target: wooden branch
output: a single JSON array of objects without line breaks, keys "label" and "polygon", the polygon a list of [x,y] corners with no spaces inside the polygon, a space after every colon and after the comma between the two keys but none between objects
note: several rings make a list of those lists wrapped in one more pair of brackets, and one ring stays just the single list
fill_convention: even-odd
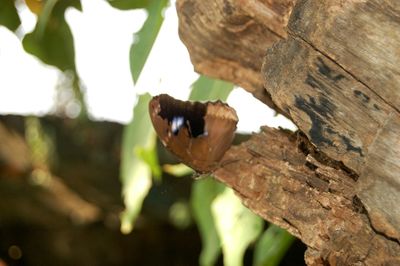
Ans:
[{"label": "wooden branch", "polygon": [[[374,265],[400,263],[400,185],[400,118],[399,114],[400,98],[400,8],[395,0],[339,1],[297,1],[295,6],[269,17],[271,9],[262,1],[234,1],[210,0],[199,3],[189,0],[180,0],[177,5],[180,16],[180,34],[189,50],[195,69],[202,73],[232,81],[241,85],[268,104],[292,119],[304,134],[307,149],[305,154],[299,151],[298,146],[286,133],[265,128],[262,133],[254,136],[250,141],[232,149],[226,155],[226,165],[215,173],[217,179],[234,188],[247,206],[264,218],[287,229],[306,243],[309,247],[305,257],[308,264],[355,264],[360,263]],[[229,32],[229,17],[240,14],[246,16],[251,23],[240,23],[245,31]],[[262,71],[267,100],[263,99],[257,71],[259,59],[267,48]],[[276,25],[284,25],[289,13],[288,36],[277,30]],[[226,69],[232,69],[233,61],[236,71],[251,70],[235,77]],[[223,10],[227,2],[231,8]],[[253,62],[250,68],[246,60]]]},{"label": "wooden branch", "polygon": [[[315,90],[328,90],[320,93],[320,97],[326,97],[334,110],[335,127],[327,118],[327,127],[323,129],[323,134],[329,133],[329,126],[342,138],[333,145],[328,145],[327,149],[317,146],[323,150],[331,150],[344,145],[352,150],[345,153],[337,152],[330,153],[332,157],[342,160],[361,175],[357,185],[357,193],[367,210],[373,226],[375,230],[400,241],[400,209],[397,204],[400,200],[400,144],[399,140],[400,122],[400,89],[400,64],[400,20],[400,9],[397,1],[371,1],[349,1],[344,4],[340,1],[319,2],[315,1],[299,1],[293,14],[289,27],[291,34],[300,40],[311,45],[315,53],[302,59],[310,60],[318,54],[335,64],[332,70],[316,77],[327,80],[328,76],[343,75],[343,80],[320,86],[316,84]],[[307,86],[303,85],[298,93],[303,94]],[[306,24],[315,31],[306,30]],[[296,90],[291,90],[290,94],[297,94]],[[325,116],[316,110],[315,114]],[[330,92],[338,92],[329,96]],[[348,156],[350,161],[346,163]],[[357,150],[360,154],[356,155]]]},{"label": "wooden branch", "polygon": [[387,263],[399,262],[400,247],[398,242],[390,240],[374,231],[366,215],[366,211],[355,193],[356,181],[356,176],[338,162],[330,159],[315,149],[304,136],[264,127],[261,133],[255,135],[248,141],[238,146],[231,148],[224,158],[223,167],[214,173],[216,179],[233,188],[246,206],[265,219],[286,229],[292,234],[299,238],[309,247],[306,254],[306,262],[310,265],[319,265],[327,263],[331,265],[353,265],[357,263],[363,263],[367,265],[381,265]]},{"label": "wooden branch", "polygon": [[270,50],[264,68],[266,79],[266,87],[270,92],[276,104],[289,114],[302,131],[306,133],[312,143],[331,158],[340,161],[357,173],[360,177],[357,187],[358,195],[369,212],[374,214],[371,218],[376,230],[386,234],[391,238],[400,239],[400,211],[396,205],[400,200],[400,187],[392,184],[399,184],[398,175],[400,171],[400,146],[397,133],[400,129],[399,116],[396,110],[392,108],[379,97],[333,62],[302,41],[290,37],[287,41],[280,43]]},{"label": "wooden branch", "polygon": [[[361,49],[357,54],[354,45],[343,36],[340,42],[340,36],[366,35],[373,39],[380,35],[391,18],[383,13],[374,20],[376,13],[372,13],[369,19],[381,26],[372,31],[371,27],[365,26],[368,32],[358,33],[364,21],[359,21],[356,15],[348,17],[347,13],[359,13],[374,3],[360,5],[355,4],[346,6],[349,10],[344,11],[343,7],[336,13],[331,13],[331,26],[324,27],[321,21],[314,22],[318,31],[329,31],[328,36],[339,36],[336,46],[336,62],[320,51],[331,51],[318,42],[308,44],[313,40],[304,38],[307,34],[296,31],[309,12],[318,13],[322,2],[311,6],[305,2],[298,2],[298,8],[289,25],[293,37],[281,42],[268,52],[264,66],[265,86],[278,106],[287,111],[302,131],[306,133],[312,143],[332,158],[341,161],[361,176],[357,186],[358,195],[368,211],[372,224],[376,230],[400,241],[400,210],[395,203],[400,201],[400,182],[399,178],[400,168],[400,145],[398,138],[400,116],[395,107],[398,91],[392,89],[392,95],[388,95],[393,83],[400,85],[400,77],[394,78],[384,86],[381,73],[376,70],[379,64],[363,65],[363,69],[354,72],[352,67],[370,59],[373,54],[375,59],[390,63],[393,59],[400,60],[400,42],[397,43],[399,53],[392,54],[392,58],[387,60],[386,50],[383,54],[379,42],[368,43],[369,50]],[[353,50],[359,60],[350,67],[346,56]],[[353,30],[341,31],[340,23],[346,21],[353,24]],[[387,71],[400,74],[400,67],[394,65]],[[390,41],[388,45],[391,51],[395,50]],[[400,30],[396,27],[392,30],[400,35]],[[331,0],[332,10],[337,7]],[[333,28],[335,21],[338,21],[338,26]],[[377,75],[371,75],[375,70]]]},{"label": "wooden branch", "polygon": [[394,88],[399,88],[400,72],[399,60],[400,56],[400,24],[399,19],[400,9],[399,2],[395,0],[342,1],[338,0],[330,1],[310,1],[300,0],[297,5],[289,26],[290,32],[312,45],[323,54],[330,58],[368,88],[391,106],[398,111],[400,110],[400,90]]},{"label": "wooden branch", "polygon": [[197,72],[213,77],[230,81],[244,88],[269,106],[279,110],[273,103],[263,87],[263,78],[260,72],[263,57],[267,49],[287,35],[285,29],[294,0],[274,1],[262,2],[258,1],[228,0],[205,1],[187,0],[178,0],[176,5],[179,17],[179,34],[189,51],[192,62]]}]

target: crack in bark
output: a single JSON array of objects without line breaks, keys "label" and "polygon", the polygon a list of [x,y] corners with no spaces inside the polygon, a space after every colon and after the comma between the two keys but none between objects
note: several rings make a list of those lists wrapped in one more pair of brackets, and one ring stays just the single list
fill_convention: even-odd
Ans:
[{"label": "crack in bark", "polygon": [[291,230],[295,230],[296,231],[295,234],[299,236],[300,236],[299,238],[301,239],[301,234],[302,236],[301,232],[296,225],[295,225],[291,222],[290,221],[288,218],[284,217],[282,217],[282,220],[286,223],[291,227]]},{"label": "crack in bark", "polygon": [[359,175],[354,171],[345,165],[343,162],[335,160],[326,155],[321,151],[316,148],[308,139],[306,135],[301,131],[299,131],[301,130],[297,131],[297,137],[298,147],[299,149],[305,156],[310,155],[320,163],[327,166],[338,170],[342,170],[345,174],[353,180],[357,182]]},{"label": "crack in bark", "polygon": [[387,240],[397,244],[400,245],[400,240],[392,237],[388,236],[382,232],[381,232],[376,229],[375,228],[372,223],[369,215],[367,214],[368,215],[364,215],[367,217],[368,221],[369,224],[371,229],[372,229],[375,234],[381,236]]}]

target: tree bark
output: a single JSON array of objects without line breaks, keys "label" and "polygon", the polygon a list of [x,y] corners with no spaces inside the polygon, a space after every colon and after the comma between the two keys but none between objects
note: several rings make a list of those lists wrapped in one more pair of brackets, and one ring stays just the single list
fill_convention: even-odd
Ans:
[{"label": "tree bark", "polygon": [[396,265],[400,264],[400,182],[400,64],[400,8],[396,1],[339,1],[298,1],[293,5],[294,1],[178,0],[177,7],[180,19],[180,36],[187,47],[196,70],[202,73],[234,82],[252,93],[257,98],[289,117],[298,127],[300,132],[296,135],[280,130],[265,128],[249,141],[229,150],[224,159],[224,166],[215,173],[216,178],[234,189],[248,207],[264,218],[284,228],[302,240],[309,247],[304,257],[309,265],[336,264]]},{"label": "tree bark", "polygon": [[260,71],[265,50],[287,35],[285,28],[294,0],[277,1],[271,5],[256,1],[228,0],[204,1],[193,1],[177,1],[177,5],[179,20],[179,33],[182,40],[188,48],[192,62],[196,71],[209,76],[230,81],[241,86],[268,105],[278,110],[267,91],[263,87],[263,78]]}]

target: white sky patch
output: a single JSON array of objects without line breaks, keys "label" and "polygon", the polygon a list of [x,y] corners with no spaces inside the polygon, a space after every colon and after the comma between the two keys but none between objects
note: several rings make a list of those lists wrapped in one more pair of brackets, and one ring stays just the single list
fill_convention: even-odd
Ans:
[{"label": "white sky patch", "polygon": [[143,23],[146,17],[146,13],[141,10],[123,11],[112,8],[109,4],[104,1],[96,0],[82,0],[82,12],[71,8],[66,13],[66,18],[71,28],[73,34],[76,54],[76,64],[78,72],[82,79],[86,89],[86,102],[89,108],[91,115],[98,119],[113,120],[121,122],[128,122],[132,116],[132,108],[135,101],[135,93],[130,72],[129,59],[129,51],[133,38],[133,33],[139,30]]},{"label": "white sky patch", "polygon": [[49,66],[45,66],[35,57],[25,53],[19,39],[14,34],[4,27],[0,27],[0,113],[11,114],[43,114],[49,111],[53,104],[56,83],[60,72],[56,68]]},{"label": "white sky patch", "polygon": [[164,21],[156,41],[154,44],[145,66],[140,76],[135,90],[139,93],[149,92],[153,95],[164,93],[170,94],[171,96],[185,101],[189,96],[191,84],[198,78],[198,74],[194,72],[187,49],[180,40],[178,34],[178,20],[174,0],[170,7],[166,9]]},{"label": "white sky patch", "polygon": [[227,101],[229,105],[233,107],[236,111],[239,118],[239,121],[237,126],[237,130],[241,132],[258,132],[260,127],[264,125],[271,127],[281,127],[292,130],[297,130],[296,126],[288,119],[281,115],[276,115],[276,112],[272,109],[268,107],[260,101],[256,99],[248,92],[241,88],[235,88],[229,96]]}]

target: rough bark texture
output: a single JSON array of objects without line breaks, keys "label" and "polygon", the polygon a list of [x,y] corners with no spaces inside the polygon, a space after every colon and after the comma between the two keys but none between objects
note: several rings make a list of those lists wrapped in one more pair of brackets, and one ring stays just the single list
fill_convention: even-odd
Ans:
[{"label": "rough bark texture", "polygon": [[266,49],[287,35],[285,29],[290,12],[293,5],[294,0],[274,1],[254,1],[232,0],[200,1],[190,0],[188,1],[177,1],[177,6],[180,22],[179,33],[182,40],[188,48],[195,70],[201,73],[217,78],[228,80],[241,86],[268,105],[279,110],[273,103],[267,91],[263,89],[263,79],[260,70]]},{"label": "rough bark texture", "polygon": [[[178,0],[177,6],[180,17],[180,35],[188,48],[194,65],[199,72],[235,82],[269,105],[276,108],[294,121],[302,133],[294,139],[288,133],[266,128],[247,142],[230,150],[224,158],[227,162],[240,160],[235,164],[227,164],[215,173],[217,179],[234,188],[247,206],[265,219],[285,228],[298,237],[307,245],[306,260],[309,265],[329,264],[334,265],[396,265],[400,264],[400,128],[400,9],[397,1],[339,1],[297,1],[294,7],[293,2],[214,0],[202,1]],[[232,17],[248,18],[234,21],[237,31],[230,31]],[[284,34],[285,24],[289,15],[288,34]],[[259,86],[262,79],[265,86]]]}]

